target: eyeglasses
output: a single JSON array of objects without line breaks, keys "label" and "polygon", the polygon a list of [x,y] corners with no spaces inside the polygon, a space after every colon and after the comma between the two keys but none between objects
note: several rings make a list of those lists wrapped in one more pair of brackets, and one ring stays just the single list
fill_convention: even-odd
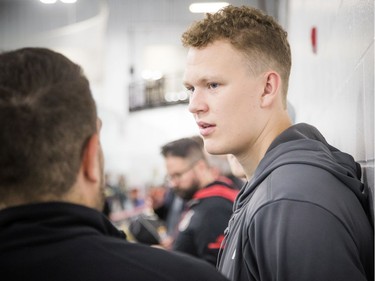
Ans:
[{"label": "eyeglasses", "polygon": [[173,175],[167,175],[166,177],[166,181],[168,182],[180,180],[182,177],[183,176],[191,170],[193,169],[197,162],[198,161],[194,162],[190,165],[184,170],[180,172],[172,174]]}]

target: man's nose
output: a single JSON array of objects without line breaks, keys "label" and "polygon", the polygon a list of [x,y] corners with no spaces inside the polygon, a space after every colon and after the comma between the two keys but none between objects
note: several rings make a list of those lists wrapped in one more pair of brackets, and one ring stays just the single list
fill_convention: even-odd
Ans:
[{"label": "man's nose", "polygon": [[203,90],[195,89],[193,93],[190,95],[189,102],[188,110],[192,113],[195,114],[201,112],[207,111],[208,109]]}]

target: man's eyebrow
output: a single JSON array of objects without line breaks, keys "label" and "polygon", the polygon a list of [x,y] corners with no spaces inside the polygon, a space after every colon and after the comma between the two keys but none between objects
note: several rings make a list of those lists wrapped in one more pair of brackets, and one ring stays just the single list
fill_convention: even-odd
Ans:
[{"label": "man's eyebrow", "polygon": [[[196,84],[205,84],[209,81],[212,80],[216,80],[215,78],[203,77],[205,78],[200,78],[199,81],[198,79]],[[191,83],[187,82],[188,81],[183,81],[183,85],[186,87],[187,86],[192,86]]]}]

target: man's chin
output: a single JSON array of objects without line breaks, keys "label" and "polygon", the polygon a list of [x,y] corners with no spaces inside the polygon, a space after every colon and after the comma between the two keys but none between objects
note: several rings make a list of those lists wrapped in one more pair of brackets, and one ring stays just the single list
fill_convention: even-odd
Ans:
[{"label": "man's chin", "polygon": [[204,143],[204,149],[210,154],[215,155],[219,155],[228,154],[224,148],[223,147],[219,147],[215,141],[211,140],[205,140]]},{"label": "man's chin", "polygon": [[178,197],[182,198],[183,200],[187,200],[187,201],[192,199],[193,197],[193,195],[183,192],[179,192],[177,193],[176,193]]},{"label": "man's chin", "polygon": [[179,197],[185,200],[191,200],[196,192],[199,190],[199,186],[196,184],[192,186],[191,185],[190,189],[186,190],[177,190],[176,193]]}]

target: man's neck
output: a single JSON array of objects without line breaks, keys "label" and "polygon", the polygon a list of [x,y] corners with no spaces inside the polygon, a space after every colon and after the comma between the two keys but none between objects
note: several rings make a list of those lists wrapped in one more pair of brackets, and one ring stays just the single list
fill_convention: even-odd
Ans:
[{"label": "man's neck", "polygon": [[279,119],[272,123],[263,131],[262,135],[258,138],[256,143],[243,155],[238,156],[239,161],[243,167],[246,175],[247,180],[250,180],[260,162],[263,158],[272,142],[284,131],[292,125],[290,120],[287,114],[283,114]]}]

